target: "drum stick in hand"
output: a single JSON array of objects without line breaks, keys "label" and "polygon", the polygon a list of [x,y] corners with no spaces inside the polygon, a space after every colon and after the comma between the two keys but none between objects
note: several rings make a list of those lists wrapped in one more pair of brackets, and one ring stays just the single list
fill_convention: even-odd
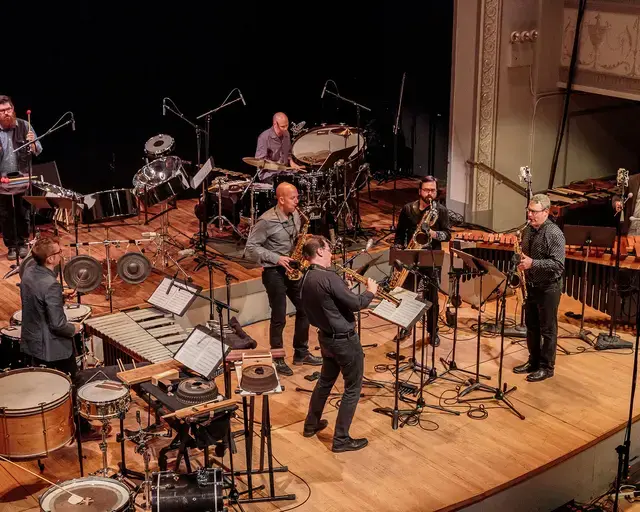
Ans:
[{"label": "drum stick in hand", "polygon": [[[53,486],[71,495],[67,502],[74,505],[79,504],[86,500],[80,496],[69,491],[46,479],[35,473],[11,461],[0,455],[0,459],[21,469],[40,479]],[[91,498],[85,498],[88,500]]]}]

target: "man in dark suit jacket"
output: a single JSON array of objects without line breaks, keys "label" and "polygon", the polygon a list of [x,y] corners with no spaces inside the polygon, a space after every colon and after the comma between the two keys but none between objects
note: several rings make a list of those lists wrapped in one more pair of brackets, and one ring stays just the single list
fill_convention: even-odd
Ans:
[{"label": "man in dark suit jacket", "polygon": [[43,365],[63,372],[75,377],[77,367],[73,347],[73,336],[81,331],[81,324],[68,322],[64,310],[64,300],[62,286],[56,277],[56,271],[61,261],[61,250],[59,244],[53,238],[40,238],[33,246],[32,253],[37,264],[28,268],[23,275],[20,285],[23,317],[21,331],[22,350],[33,359],[34,366]]},{"label": "man in dark suit jacket", "polygon": [[[632,221],[630,217],[640,218],[640,203],[638,200],[638,195],[640,192],[640,173],[630,176],[624,203],[619,192],[613,197],[613,206],[616,212],[620,212],[624,206],[624,219],[621,225],[621,234],[636,236],[640,235],[640,221]],[[632,193],[631,197],[627,196]]]}]

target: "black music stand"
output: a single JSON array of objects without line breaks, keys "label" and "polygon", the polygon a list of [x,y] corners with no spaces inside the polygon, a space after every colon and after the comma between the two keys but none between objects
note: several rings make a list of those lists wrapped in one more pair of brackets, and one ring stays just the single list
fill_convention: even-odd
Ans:
[{"label": "black music stand", "polygon": [[[509,389],[505,381],[503,386],[503,380],[504,340],[505,336],[504,327],[506,319],[506,301],[508,284],[510,279],[517,270],[516,264],[512,262],[505,278],[499,286],[504,285],[504,289],[499,296],[499,318],[502,326],[501,333],[501,341],[500,356],[498,376],[498,382],[495,388],[479,382],[477,377],[475,382],[459,393],[459,398],[473,391],[477,390],[492,393],[493,397],[470,398],[463,400],[458,399],[459,402],[465,403],[490,399],[502,402],[523,421],[525,418],[514,406],[506,396],[516,390],[516,385]],[[482,267],[483,261],[477,258],[471,257],[474,261],[468,260],[464,262],[474,264],[478,267]],[[479,375],[479,368],[480,318],[478,324],[478,351],[477,370]],[[463,256],[464,261],[467,256]]]},{"label": "black music stand", "polygon": [[[455,360],[456,356],[458,321],[458,310],[461,303],[460,288],[460,281],[463,276],[471,278],[475,278],[481,276],[481,274],[476,274],[472,269],[465,267],[463,262],[463,268],[455,268],[452,260],[449,275],[453,277],[454,283],[454,294],[453,301],[455,310],[454,315],[454,321],[453,344],[450,361],[440,357],[441,362],[446,369],[442,375],[451,374],[455,371],[462,372],[473,376],[475,372],[459,368]],[[463,260],[465,253],[460,256],[461,251],[450,247],[451,255]],[[480,373],[478,376],[485,379],[491,378]]]},{"label": "black music stand", "polygon": [[576,338],[581,340],[592,346],[596,344],[589,338],[593,333],[584,330],[584,325],[585,307],[587,295],[588,265],[588,260],[591,246],[608,248],[613,246],[616,236],[616,228],[612,227],[589,226],[573,225],[564,225],[563,230],[565,237],[566,245],[586,247],[586,251],[584,259],[584,269],[580,287],[581,317],[580,329],[578,333],[559,337],[560,338]]},{"label": "black music stand", "polygon": [[[455,253],[474,274],[479,277],[479,291],[477,308],[478,312],[477,327],[477,340],[476,365],[475,378],[471,380],[472,384],[460,392],[459,396],[461,397],[471,392],[476,390],[488,392],[495,392],[495,388],[482,383],[479,378],[483,377],[490,381],[490,376],[481,375],[479,369],[480,361],[482,314],[482,308],[483,302],[487,302],[506,280],[506,276],[498,271],[495,267],[488,262],[475,257],[465,252],[453,249]],[[482,289],[483,279],[490,271],[500,273],[504,277],[494,290],[488,295],[486,300],[483,300]]]}]

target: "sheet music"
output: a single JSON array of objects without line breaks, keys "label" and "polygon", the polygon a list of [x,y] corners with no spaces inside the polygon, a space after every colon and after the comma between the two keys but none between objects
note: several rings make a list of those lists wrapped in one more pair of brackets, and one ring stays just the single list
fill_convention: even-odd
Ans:
[{"label": "sheet music", "polygon": [[431,303],[425,303],[409,296],[405,296],[397,307],[393,304],[385,300],[381,301],[379,305],[372,310],[374,314],[404,328],[408,329],[412,327],[424,310],[431,306]]},{"label": "sheet music", "polygon": [[149,303],[165,311],[182,316],[188,309],[196,297],[195,293],[200,293],[201,287],[193,285],[188,285],[183,281],[176,279],[173,286],[169,289],[172,279],[165,277],[148,300]]},{"label": "sheet music", "polygon": [[[202,326],[197,326],[192,332],[174,356],[174,359],[180,362],[188,368],[204,377],[211,378],[218,366],[222,363],[223,353],[223,345],[220,340],[214,337],[211,332]],[[228,346],[224,344],[224,349],[228,350]]]}]

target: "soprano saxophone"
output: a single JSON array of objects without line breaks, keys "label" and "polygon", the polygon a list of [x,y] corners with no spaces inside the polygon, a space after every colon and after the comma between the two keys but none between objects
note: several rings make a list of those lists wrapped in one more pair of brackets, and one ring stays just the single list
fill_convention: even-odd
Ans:
[{"label": "soprano saxophone", "polygon": [[303,225],[300,232],[295,246],[289,257],[297,262],[297,268],[292,268],[292,270],[286,272],[287,278],[294,281],[299,280],[303,277],[305,271],[309,265],[308,261],[302,257],[302,249],[305,243],[309,225],[309,218],[299,209],[297,209],[303,223]]},{"label": "soprano saxophone", "polygon": [[[526,301],[527,297],[526,283],[525,274],[525,270],[517,270],[509,283],[509,286],[514,289],[519,289],[522,297],[522,302]],[[522,232],[518,231],[516,234],[516,238],[514,244],[514,252],[518,257],[518,265],[522,258],[522,250],[521,246],[522,240]]]}]

